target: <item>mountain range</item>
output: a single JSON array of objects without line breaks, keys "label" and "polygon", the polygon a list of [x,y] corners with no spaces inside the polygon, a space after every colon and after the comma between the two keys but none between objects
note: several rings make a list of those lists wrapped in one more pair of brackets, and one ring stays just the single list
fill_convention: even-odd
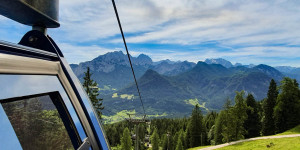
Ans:
[{"label": "mountain range", "polygon": [[[257,100],[261,100],[266,97],[270,80],[273,78],[278,82],[285,76],[297,78],[300,73],[300,69],[296,68],[274,67],[262,64],[257,66],[253,65],[243,65],[238,63],[234,65],[230,62],[224,59],[208,59],[203,62],[200,61],[196,64],[192,62],[184,61],[176,61],[165,60],[158,62],[153,62],[151,58],[146,55],[142,54],[137,57],[131,57],[145,107],[148,114],[156,115],[160,115],[164,114],[171,117],[188,115],[195,104],[199,104],[203,111],[214,110],[220,110],[224,102],[227,98],[233,99],[236,91],[244,90],[247,93],[252,93]],[[93,79],[98,83],[101,89],[100,93],[104,100],[103,104],[105,108],[110,110],[108,114],[112,115],[123,110],[135,110],[138,112],[142,112],[140,101],[138,95],[133,79],[127,56],[121,52],[113,52],[102,55],[90,61],[80,63],[79,65],[72,64],[71,66],[74,72],[78,77],[82,81],[86,68],[90,67]]]},{"label": "mountain range", "polygon": [[[77,64],[71,64],[70,66],[81,82],[83,81],[84,73],[89,66],[92,73],[93,73],[92,77],[99,85],[102,94],[108,94],[121,89],[125,87],[134,81],[131,70],[127,55],[126,55],[121,51],[117,51],[115,52],[111,52],[104,55],[101,55],[94,59],[90,61],[84,62]],[[186,71],[192,68],[196,65],[195,63],[186,61],[182,62],[178,61],[179,62],[174,62],[169,60],[165,60],[158,62],[153,62],[151,58],[146,55],[142,54],[137,57],[131,57],[136,77],[139,78],[149,69],[155,70],[157,72],[163,75],[168,75],[172,76]]]}]

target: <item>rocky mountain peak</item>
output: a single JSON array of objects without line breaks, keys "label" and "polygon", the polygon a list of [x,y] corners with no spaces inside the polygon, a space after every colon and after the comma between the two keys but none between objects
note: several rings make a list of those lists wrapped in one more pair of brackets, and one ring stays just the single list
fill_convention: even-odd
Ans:
[{"label": "rocky mountain peak", "polygon": [[280,81],[284,76],[281,72],[270,66],[262,64],[258,65],[252,68],[255,69],[256,69],[266,74],[271,77],[276,78],[274,79]]},{"label": "rocky mountain peak", "polygon": [[233,67],[233,66],[231,62],[226,60],[222,58],[218,58],[214,59],[207,59],[206,58],[205,63],[210,64],[219,64],[227,68]]},{"label": "rocky mountain peak", "polygon": [[151,58],[148,56],[144,54],[140,54],[134,61],[133,63],[137,65],[142,65],[147,66],[152,65],[153,62]]}]

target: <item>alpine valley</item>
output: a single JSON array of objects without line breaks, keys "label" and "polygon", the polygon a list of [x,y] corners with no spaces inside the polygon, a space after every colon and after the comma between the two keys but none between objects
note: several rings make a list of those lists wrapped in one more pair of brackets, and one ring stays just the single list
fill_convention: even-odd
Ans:
[{"label": "alpine valley", "polygon": [[[268,87],[272,77],[277,82],[281,81],[283,77],[287,76],[293,78],[300,79],[300,68],[285,66],[272,67],[264,64],[256,65],[243,65],[239,63],[233,65],[232,63],[222,58],[214,59],[208,59],[203,62],[199,61],[197,64],[192,62],[184,61],[178,61],[176,62],[168,60],[153,62],[151,58],[146,55],[142,54],[137,57],[131,57],[146,112],[150,116],[157,117],[161,116],[170,117],[179,117],[188,116],[195,105],[199,104],[204,113],[208,111],[217,111],[221,109],[226,99],[230,98],[233,101],[236,91],[244,90],[246,94],[251,92],[257,101],[262,100],[267,96]],[[134,111],[138,113],[142,113],[142,108],[134,82],[127,56],[120,51],[116,51],[101,55],[91,61],[83,62],[79,64],[71,64],[73,71],[82,83],[85,72],[89,66],[92,74],[92,79],[97,82],[100,89],[100,97],[104,99],[103,102],[104,107],[103,114],[107,116],[121,115],[121,112],[130,112]]]}]

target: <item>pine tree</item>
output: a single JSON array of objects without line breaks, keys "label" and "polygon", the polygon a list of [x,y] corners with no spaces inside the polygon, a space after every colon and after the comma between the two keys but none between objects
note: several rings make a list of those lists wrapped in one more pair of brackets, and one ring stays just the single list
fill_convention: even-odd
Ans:
[{"label": "pine tree", "polygon": [[152,150],[159,150],[159,137],[157,131],[157,129],[155,129],[151,137]]},{"label": "pine tree", "polygon": [[176,146],[176,150],[184,150],[182,140],[181,142],[181,138],[178,138],[177,145]]},{"label": "pine tree", "polygon": [[235,128],[234,135],[234,139],[232,140],[236,140],[243,139],[245,134],[244,123],[244,122],[247,118],[248,117],[246,112],[247,108],[247,106],[244,97],[244,91],[240,91],[242,92],[236,92],[235,100],[235,104],[233,108],[232,116],[235,117],[232,120],[232,122]]},{"label": "pine tree", "polygon": [[[178,133],[177,131],[173,137],[173,140],[176,142],[175,145],[178,141],[178,139],[180,135],[180,131],[178,131]],[[176,149],[176,144],[175,147]]]},{"label": "pine tree", "polygon": [[207,129],[208,132],[215,123],[215,121],[217,117],[217,113],[213,111],[209,112],[205,117],[204,120],[206,129]]},{"label": "pine tree", "polygon": [[226,142],[228,143],[234,139],[234,137],[236,130],[236,122],[235,117],[233,111],[233,107],[231,106],[231,102],[229,98],[228,98],[225,103],[224,105],[224,109],[221,113],[223,118],[219,118],[223,121],[219,128],[221,128],[221,132],[220,133],[222,136],[222,140],[221,140],[223,143]]},{"label": "pine tree", "polygon": [[183,129],[180,129],[179,134],[180,132],[178,139],[180,139],[182,142],[183,147],[185,150],[185,133]]},{"label": "pine tree", "polygon": [[168,150],[168,138],[166,134],[164,134],[161,139],[162,139],[162,149],[164,150]]},{"label": "pine tree", "polygon": [[[227,120],[229,120],[230,115],[228,114],[231,108],[232,108],[230,99],[228,98],[227,98],[225,103],[223,107],[224,110],[220,112],[217,118],[216,119],[215,127],[214,132],[214,139],[213,143],[216,144],[220,144],[224,142],[222,141],[228,141],[231,139],[225,138],[224,139],[223,135],[229,137],[231,137],[227,134],[231,132],[227,132],[228,129],[225,129],[224,131],[224,127],[229,126],[233,127],[228,123],[231,123]],[[228,135],[225,135],[226,134]]]},{"label": "pine tree", "polygon": [[208,141],[210,145],[215,145],[216,144],[214,140],[215,130],[215,125],[213,125],[210,129],[207,134],[208,134],[207,137],[208,137]]},{"label": "pine tree", "polygon": [[98,117],[100,120],[102,117],[102,113],[101,111],[105,108],[102,105],[102,103],[103,99],[99,98],[97,98],[99,95],[98,91],[99,93],[98,85],[95,81],[91,79],[92,74],[90,73],[90,69],[88,66],[87,70],[88,71],[83,74],[85,74],[84,79],[83,87],[84,87],[86,92],[90,99],[94,107]]},{"label": "pine tree", "polygon": [[175,147],[176,145],[176,141],[174,141],[174,139],[171,133],[169,133],[167,134],[168,144],[168,149],[173,149],[177,148]]},{"label": "pine tree", "polygon": [[200,109],[198,105],[198,103],[193,110],[191,118],[188,129],[189,135],[189,141],[190,147],[194,147],[202,145],[204,145],[206,133],[204,124],[203,123],[203,117]]},{"label": "pine tree", "polygon": [[211,112],[210,112],[206,115],[204,119],[206,130],[208,132],[207,135],[207,144],[215,144],[214,141],[214,134],[215,122],[217,117],[217,113],[213,111]]},{"label": "pine tree", "polygon": [[125,128],[123,132],[123,135],[121,139],[121,146],[122,150],[131,150],[132,148],[132,142],[129,130],[128,128]]},{"label": "pine tree", "polygon": [[260,128],[261,130],[260,120],[258,112],[258,107],[256,102],[252,94],[248,94],[247,98],[246,99],[246,103],[248,107],[247,109],[247,113],[248,117],[245,121],[244,123],[244,127],[246,131],[245,139],[246,138],[256,137],[260,135]]},{"label": "pine tree", "polygon": [[264,116],[262,125],[262,134],[265,135],[273,135],[275,132],[275,125],[273,116],[274,108],[276,103],[277,95],[278,97],[278,92],[276,82],[272,79],[270,83],[268,92],[267,97],[264,102],[263,105],[263,116]]},{"label": "pine tree", "polygon": [[234,99],[236,104],[225,113],[225,121],[223,131],[223,142],[230,142],[228,141],[243,139],[245,134],[244,123],[248,116],[246,110],[247,110],[247,106],[244,97],[244,91],[240,91],[242,92],[236,92],[236,95]]},{"label": "pine tree", "polygon": [[144,145],[145,143],[144,139],[146,131],[146,127],[145,124],[138,124],[136,127],[138,128],[139,142],[138,141],[139,145],[139,149],[141,150],[144,149]]},{"label": "pine tree", "polygon": [[190,127],[191,129],[191,124],[190,126],[191,122],[189,120],[187,127],[185,135],[185,145],[186,143],[185,147],[186,149],[190,148],[190,143],[191,131]]},{"label": "pine tree", "polygon": [[274,109],[274,116],[276,129],[276,133],[279,133],[292,128],[299,124],[300,122],[300,97],[298,83],[291,79],[286,77],[281,83],[280,88],[280,93],[278,96],[276,105]]},{"label": "pine tree", "polygon": [[214,133],[214,141],[215,145],[223,143],[222,142],[223,137],[222,134],[222,126],[224,122],[223,115],[224,117],[224,111],[221,111],[218,116],[216,120],[215,128]]},{"label": "pine tree", "polygon": [[299,84],[296,79],[293,79],[294,85],[294,86],[299,88]]},{"label": "pine tree", "polygon": [[115,138],[117,134],[120,134],[118,133],[117,132],[117,131],[115,127],[116,126],[113,126],[105,129],[107,137],[108,137],[108,140],[111,146],[116,146],[117,145],[116,142],[117,144],[117,139]]}]

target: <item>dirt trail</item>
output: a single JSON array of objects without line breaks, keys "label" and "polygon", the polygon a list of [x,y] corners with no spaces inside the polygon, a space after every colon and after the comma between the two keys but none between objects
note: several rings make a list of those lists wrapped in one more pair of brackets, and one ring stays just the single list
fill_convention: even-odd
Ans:
[{"label": "dirt trail", "polygon": [[274,136],[270,136],[260,137],[247,139],[243,140],[237,141],[232,142],[223,144],[210,147],[199,149],[200,150],[212,150],[224,147],[231,145],[232,145],[243,142],[251,141],[255,140],[268,139],[284,138],[293,137],[300,137],[300,134],[293,134],[291,135],[286,135]]}]

